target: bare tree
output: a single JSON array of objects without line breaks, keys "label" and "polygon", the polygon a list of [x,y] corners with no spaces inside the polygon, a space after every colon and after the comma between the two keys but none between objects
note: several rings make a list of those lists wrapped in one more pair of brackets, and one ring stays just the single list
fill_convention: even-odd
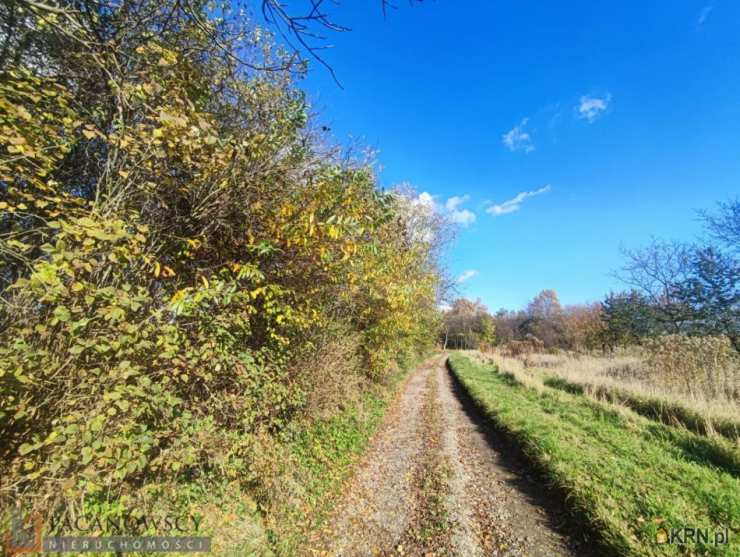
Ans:
[{"label": "bare tree", "polygon": [[[338,5],[337,1],[327,2],[323,0],[305,0],[303,8],[289,9],[282,0],[261,0],[261,9],[264,19],[273,26],[297,54],[305,53],[318,62],[328,70],[337,84],[341,86],[333,69],[322,56],[320,52],[330,47],[326,43],[327,39],[326,32],[347,32],[350,28],[336,22],[326,9],[326,5]],[[395,5],[388,0],[379,0],[382,11],[385,17],[389,9],[396,9]],[[408,0],[409,4],[420,3],[425,0]]]},{"label": "bare tree", "polygon": [[710,235],[716,240],[727,245],[731,249],[735,251],[740,251],[740,199],[735,199],[727,202],[722,202],[718,203],[719,210],[717,214],[713,214],[703,211],[700,214]]},{"label": "bare tree", "polygon": [[665,241],[653,239],[647,247],[631,250],[622,250],[627,261],[621,271],[614,274],[618,279],[635,288],[645,296],[648,302],[658,310],[658,318],[674,333],[683,332],[686,322],[691,320],[692,316],[681,295],[681,285],[685,284],[691,277],[693,248],[689,245],[675,241]]}]

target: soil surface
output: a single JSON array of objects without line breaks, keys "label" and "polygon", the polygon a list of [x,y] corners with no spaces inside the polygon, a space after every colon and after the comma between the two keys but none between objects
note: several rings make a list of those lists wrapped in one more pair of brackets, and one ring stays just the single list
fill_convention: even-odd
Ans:
[{"label": "soil surface", "polygon": [[487,424],[446,369],[444,356],[438,355],[422,364],[411,376],[387,414],[383,424],[323,530],[305,551],[305,555],[340,556],[523,556],[546,557],[592,554],[569,538],[561,497],[545,488],[528,467],[521,455]]}]

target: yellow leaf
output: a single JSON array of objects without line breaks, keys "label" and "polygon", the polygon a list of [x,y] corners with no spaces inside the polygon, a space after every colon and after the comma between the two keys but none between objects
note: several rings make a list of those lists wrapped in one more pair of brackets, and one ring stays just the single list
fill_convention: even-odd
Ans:
[{"label": "yellow leaf", "polygon": [[172,297],[170,301],[172,304],[176,303],[185,297],[190,290],[190,288],[184,288],[182,289],[177,291]]}]

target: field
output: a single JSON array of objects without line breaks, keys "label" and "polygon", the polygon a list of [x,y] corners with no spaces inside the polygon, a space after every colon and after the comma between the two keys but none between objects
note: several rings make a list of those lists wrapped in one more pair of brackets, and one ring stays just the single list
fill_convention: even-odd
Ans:
[{"label": "field", "polygon": [[[455,354],[448,359],[451,370],[477,404],[495,425],[516,442],[549,483],[565,491],[571,508],[598,535],[604,548],[620,555],[661,555],[684,554],[687,549],[708,555],[739,555],[740,547],[736,532],[740,524],[740,469],[737,450],[728,442],[708,438],[645,418],[622,408],[538,383],[530,374],[523,382],[511,373],[500,373],[498,367]],[[662,527],[667,530],[689,528],[706,529],[710,536],[687,546],[657,544]],[[729,532],[729,545],[713,544],[715,534],[722,536],[721,532]]]},{"label": "field", "polygon": [[[682,388],[648,367],[642,354],[634,348],[629,352],[610,357],[562,352],[558,354],[533,353],[515,357],[507,356],[498,351],[487,356],[484,360],[495,364],[501,369],[517,376],[518,380],[532,384],[542,384],[576,394],[583,394],[592,398],[625,407],[644,416],[709,436],[719,435],[731,441],[737,441],[740,437],[740,405],[737,400],[720,392],[713,394],[710,388],[696,393]],[[740,369],[722,370],[727,377],[724,382],[737,385],[740,380]],[[477,353],[472,352],[473,357],[480,358]]]}]

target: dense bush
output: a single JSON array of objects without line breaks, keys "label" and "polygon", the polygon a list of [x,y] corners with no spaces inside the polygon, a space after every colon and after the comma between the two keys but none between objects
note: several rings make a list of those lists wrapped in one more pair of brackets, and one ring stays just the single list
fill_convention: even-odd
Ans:
[{"label": "dense bush", "polygon": [[133,3],[78,2],[47,5],[21,0],[0,6],[4,54],[0,70],[0,451],[3,502],[25,493],[51,507],[62,501],[119,500],[160,494],[163,483],[183,481],[233,481],[250,490],[262,481],[255,460],[269,450],[269,440],[308,412],[329,412],[365,381],[381,380],[398,354],[424,348],[435,325],[437,276],[433,256],[434,223],[415,213],[415,205],[400,193],[380,191],[370,168],[329,153],[310,129],[306,102],[290,76],[298,69],[292,57],[274,51],[264,31],[227,11],[204,3],[144,0]]}]

